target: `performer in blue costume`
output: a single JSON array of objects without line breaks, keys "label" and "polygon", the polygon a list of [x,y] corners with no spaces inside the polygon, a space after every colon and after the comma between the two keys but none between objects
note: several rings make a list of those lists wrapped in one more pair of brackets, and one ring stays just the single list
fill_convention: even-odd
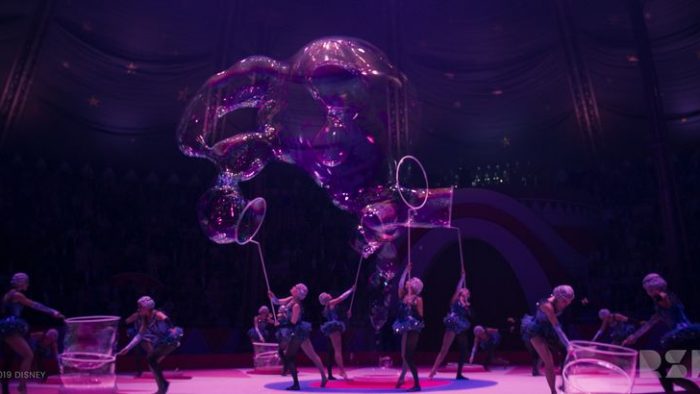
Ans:
[{"label": "performer in blue costume", "polygon": [[146,351],[147,355],[147,362],[156,380],[158,388],[157,394],[164,394],[168,392],[169,383],[164,377],[160,363],[170,353],[180,346],[180,340],[183,336],[183,332],[182,328],[174,326],[169,318],[161,311],[155,309],[156,305],[154,300],[148,296],[143,296],[137,302],[140,325],[139,330],[127,346],[117,353],[117,357],[125,355],[136,346],[141,344]]},{"label": "performer in blue costume", "polygon": [[[540,368],[541,360],[537,352],[530,341],[530,336],[528,332],[529,328],[533,321],[534,317],[526,313],[520,320],[520,333],[525,347],[531,357],[532,363],[532,376],[541,376]],[[564,349],[560,342],[558,340],[555,342],[550,344],[550,350],[554,353],[562,353]]]},{"label": "performer in blue costume", "polygon": [[401,336],[402,371],[396,384],[396,389],[403,385],[407,369],[410,369],[413,378],[414,384],[411,388],[406,391],[421,391],[417,369],[415,362],[415,355],[420,333],[424,326],[423,299],[419,296],[423,288],[423,283],[417,276],[407,280],[411,270],[412,264],[408,263],[400,279],[398,289],[398,294],[400,302],[396,321],[393,323],[392,328],[395,333]]},{"label": "performer in blue costume", "polygon": [[322,379],[321,383],[321,387],[325,387],[327,382],[323,364],[310,341],[309,336],[312,328],[310,323],[303,320],[303,308],[301,304],[308,294],[308,287],[302,283],[299,283],[290,289],[291,296],[284,299],[279,299],[271,292],[268,293],[273,303],[287,306],[285,310],[286,316],[284,319],[287,323],[285,329],[280,329],[279,334],[280,341],[287,341],[288,343],[284,352],[284,357],[285,367],[292,375],[293,381],[293,385],[288,387],[287,390],[300,390],[296,365],[296,356],[300,347],[319,370]]},{"label": "performer in blue costume", "polygon": [[338,305],[349,297],[356,288],[353,286],[338,297],[334,298],[328,293],[324,292],[319,295],[319,301],[324,307],[322,314],[325,320],[321,327],[322,333],[329,338],[330,345],[329,350],[329,357],[327,366],[328,380],[335,380],[332,374],[332,370],[333,360],[337,364],[340,370],[341,377],[347,380],[347,374],[344,367],[342,348],[342,333],[345,331],[346,327],[340,316]]},{"label": "performer in blue costume", "polygon": [[441,349],[437,357],[429,374],[429,378],[433,378],[448,352],[454,340],[457,339],[460,351],[456,379],[461,380],[468,379],[462,375],[463,366],[466,361],[469,346],[468,339],[468,331],[471,326],[470,297],[470,291],[465,286],[465,276],[463,273],[458,283],[454,294],[450,302],[450,310],[443,320],[445,327]]},{"label": "performer in blue costume", "polygon": [[642,285],[647,294],[655,303],[655,312],[649,320],[623,342],[624,347],[633,344],[642,336],[646,334],[650,329],[658,324],[662,324],[666,330],[659,342],[658,349],[662,354],[661,358],[662,364],[658,371],[660,382],[666,393],[674,393],[674,384],[682,387],[687,392],[700,392],[700,388],[693,381],[683,378],[666,377],[672,365],[667,362],[665,355],[668,350],[692,350],[700,348],[700,324],[693,324],[686,315],[684,306],[677,296],[667,290],[667,281],[657,273],[649,273],[643,280]]},{"label": "performer in blue costume", "polygon": [[569,348],[569,341],[559,324],[558,317],[571,303],[575,297],[574,291],[572,287],[567,285],[561,285],[554,288],[551,296],[539,302],[536,314],[534,317],[527,315],[523,318],[522,326],[523,332],[523,338],[530,343],[538,355],[544,361],[546,379],[552,394],[556,394],[556,379],[554,373],[554,362],[552,352],[557,346],[557,342],[561,343],[565,348]]},{"label": "performer in blue costume", "polygon": [[[65,319],[61,313],[38,302],[31,300],[24,295],[29,286],[29,276],[24,273],[15,273],[10,281],[11,289],[2,297],[2,316],[0,319],[0,339],[8,345],[10,349],[19,355],[21,359],[19,367],[21,372],[29,371],[33,360],[33,352],[25,337],[28,332],[28,325],[20,316],[24,307],[28,307],[44,313],[58,319]],[[19,393],[26,393],[26,379],[21,379],[18,386]]]},{"label": "performer in blue costume", "polygon": [[[142,320],[140,317],[138,310],[125,319],[125,323],[131,326],[127,328],[126,334],[129,340],[133,339],[139,331],[142,324]],[[143,365],[146,360],[146,351],[143,345],[142,346],[138,346],[133,349],[136,354],[136,358],[135,362],[136,368],[136,376],[139,377],[141,376],[144,368]]]},{"label": "performer in blue costume", "polygon": [[495,349],[501,344],[501,333],[497,328],[478,326],[474,327],[473,331],[474,335],[474,342],[469,361],[470,364],[472,364],[476,355],[479,350],[487,353],[487,355],[484,361],[483,365],[486,370],[488,370],[490,365],[493,362]]},{"label": "performer in blue costume", "polygon": [[625,315],[618,313],[614,313],[609,310],[604,308],[599,311],[598,315],[602,323],[592,340],[597,342],[608,343],[615,345],[621,345],[624,340],[630,335],[635,332],[635,325],[631,323],[630,319]]},{"label": "performer in blue costume", "polygon": [[[287,311],[288,308],[286,304],[280,304],[277,310],[277,323],[275,327],[275,336],[278,343],[278,352],[279,358],[282,362],[283,369],[282,372],[282,376],[286,376],[288,371],[287,369],[287,365],[284,361],[284,352],[291,338],[289,316],[290,315]],[[271,298],[275,296],[272,294]]]},{"label": "performer in blue costume", "polygon": [[274,332],[273,328],[274,326],[274,320],[267,306],[263,305],[258,310],[258,314],[253,319],[253,327],[248,330],[247,334],[251,342],[251,343],[258,342],[273,342]]}]

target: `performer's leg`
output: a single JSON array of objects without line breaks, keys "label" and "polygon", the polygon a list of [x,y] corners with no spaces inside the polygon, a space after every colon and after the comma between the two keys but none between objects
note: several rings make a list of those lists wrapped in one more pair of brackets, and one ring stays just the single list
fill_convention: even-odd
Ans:
[{"label": "performer's leg", "polygon": [[455,332],[448,330],[446,330],[443,336],[443,339],[441,349],[437,356],[433,366],[429,374],[429,378],[433,378],[437,371],[437,370],[442,363],[444,359],[449,351],[451,345],[455,338]]},{"label": "performer's leg", "polygon": [[148,347],[147,342],[141,342],[139,346],[134,350],[136,353],[136,376],[139,377],[143,374],[143,362],[146,361],[146,357],[148,353]]},{"label": "performer's leg", "polygon": [[469,379],[462,375],[463,366],[465,363],[468,355],[469,349],[469,344],[468,337],[466,329],[456,337],[459,347],[459,354],[457,374],[456,379],[459,380],[465,380]]},{"label": "performer's leg", "polygon": [[[14,352],[19,355],[21,359],[20,366],[20,371],[23,372],[28,371],[33,361],[33,353],[30,346],[23,337],[17,334],[5,337],[5,341]],[[19,381],[18,390],[21,393],[26,393],[26,379],[21,378]]]},{"label": "performer's leg", "polygon": [[405,375],[408,369],[408,365],[406,361],[406,351],[407,333],[403,332],[401,339],[401,355],[402,369],[398,380],[396,384],[396,388],[400,388],[404,383]]},{"label": "performer's leg", "polygon": [[335,356],[335,350],[331,336],[327,336],[328,340],[327,347],[328,345],[327,358],[327,375],[329,380],[336,380],[332,373],[332,369]]},{"label": "performer's leg", "polygon": [[338,331],[331,334],[330,339],[332,343],[332,347],[336,364],[337,364],[340,370],[341,376],[345,379],[347,379],[347,374],[344,367],[343,355],[342,346],[342,333]]},{"label": "performer's leg", "polygon": [[406,347],[406,361],[411,372],[414,382],[414,384],[412,388],[407,391],[420,391],[420,386],[418,374],[417,369],[415,362],[415,355],[420,334],[419,332],[415,331],[410,331],[407,336]]},{"label": "performer's leg", "polygon": [[287,364],[285,361],[285,352],[288,345],[288,341],[280,341],[278,344],[278,356],[282,363],[282,376],[286,376],[288,371]]},{"label": "performer's leg", "polygon": [[313,347],[313,346],[308,338],[301,343],[301,347],[304,352],[307,356],[318,369],[322,378],[321,387],[325,387],[327,382],[327,378],[325,372],[323,364],[320,358]]},{"label": "performer's leg", "polygon": [[552,354],[545,340],[540,337],[535,337],[530,340],[533,347],[539,356],[544,362],[546,379],[552,394],[557,394],[556,387],[555,389],[556,381],[554,371],[554,364]]},{"label": "performer's leg", "polygon": [[177,344],[160,345],[154,349],[146,357],[149,367],[153,373],[159,389],[158,393],[161,394],[167,393],[169,382],[165,379],[160,363],[161,360],[177,348]]},{"label": "performer's leg", "polygon": [[298,390],[300,389],[297,370],[295,361],[297,353],[301,345],[301,341],[293,339],[288,343],[284,352],[284,361],[286,370],[292,375],[293,381],[293,385],[288,387],[287,386],[287,390]]},{"label": "performer's leg", "polygon": [[531,357],[532,367],[532,376],[540,376],[541,374],[539,368],[539,363],[540,359],[538,354],[537,353],[529,340],[525,340],[523,341],[527,350]]}]

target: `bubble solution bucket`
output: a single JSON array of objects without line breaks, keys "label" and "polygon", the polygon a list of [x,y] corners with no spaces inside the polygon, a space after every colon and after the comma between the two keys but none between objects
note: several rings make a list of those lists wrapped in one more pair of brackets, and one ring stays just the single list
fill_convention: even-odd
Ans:
[{"label": "bubble solution bucket", "polygon": [[631,393],[636,375],[638,354],[636,350],[620,346],[602,343],[586,341],[571,341],[571,348],[567,354],[562,374],[565,392],[571,394],[624,394]]},{"label": "bubble solution bucket", "polygon": [[277,343],[273,343],[253,342],[254,350],[254,370],[258,372],[268,372],[272,371],[277,372],[281,372],[282,366],[282,362],[278,354],[279,346]]},{"label": "bubble solution bucket", "polygon": [[67,353],[63,352],[59,357],[60,363],[60,372],[62,385],[60,393],[116,393],[115,355],[105,355],[94,353],[83,353],[77,352]]},{"label": "bubble solution bucket", "polygon": [[64,351],[59,357],[59,366],[62,385],[60,393],[116,393],[116,382],[114,349],[116,344],[118,325],[120,320],[119,316],[86,316],[66,319],[67,332],[64,341]]}]

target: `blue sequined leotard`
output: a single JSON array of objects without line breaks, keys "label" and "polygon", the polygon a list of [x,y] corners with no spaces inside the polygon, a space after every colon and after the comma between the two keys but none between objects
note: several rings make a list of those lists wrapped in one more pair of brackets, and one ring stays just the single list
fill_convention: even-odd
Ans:
[{"label": "blue sequined leotard", "polygon": [[323,334],[327,336],[335,332],[344,332],[346,328],[345,323],[339,318],[338,308],[332,308],[326,304],[322,313],[325,320],[326,320],[321,326],[321,330]]},{"label": "blue sequined leotard", "polygon": [[660,341],[662,349],[683,349],[694,348],[700,344],[700,324],[693,324],[686,315],[684,306],[677,296],[669,293],[670,306],[668,308],[663,306],[658,302],[656,304],[656,312],[666,326],[668,330],[663,336]]},{"label": "blue sequined leotard", "polygon": [[418,313],[415,303],[409,304],[403,301],[399,305],[397,316],[397,318],[392,326],[394,333],[399,334],[411,331],[415,331],[420,332],[424,327],[424,323],[422,318]]},{"label": "blue sequined leotard", "polygon": [[[537,310],[535,316],[527,315],[524,316],[521,322],[521,333],[524,341],[529,342],[531,338],[540,337],[544,339],[546,343],[553,347],[557,347],[561,346],[560,340],[546,314],[539,307],[545,303],[552,303],[546,298],[537,303]],[[562,311],[557,311],[553,304],[556,316],[560,315]]]},{"label": "blue sequined leotard", "polygon": [[2,304],[0,322],[0,338],[8,336],[17,335],[23,336],[27,334],[28,330],[28,323],[20,317],[24,306],[14,301],[9,301],[17,290],[11,290],[3,299]]},{"label": "blue sequined leotard", "polygon": [[470,311],[468,306],[464,305],[457,299],[451,306],[450,311],[443,320],[446,330],[455,332],[455,334],[459,334],[467,330],[471,327],[470,316]]},{"label": "blue sequined leotard", "polygon": [[157,313],[153,313],[152,317],[145,322],[145,329],[142,333],[143,340],[150,343],[155,347],[163,345],[171,345],[180,346],[180,340],[183,335],[183,329],[179,327],[175,327],[172,323],[169,318],[163,319],[162,320],[157,318]]}]

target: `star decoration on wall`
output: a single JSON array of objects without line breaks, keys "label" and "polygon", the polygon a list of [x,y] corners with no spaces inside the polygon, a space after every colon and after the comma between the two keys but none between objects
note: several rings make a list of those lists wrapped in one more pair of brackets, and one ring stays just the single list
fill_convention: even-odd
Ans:
[{"label": "star decoration on wall", "polygon": [[504,136],[501,142],[503,147],[505,148],[510,147],[511,143],[510,137]]},{"label": "star decoration on wall", "polygon": [[182,102],[186,102],[189,98],[190,94],[190,90],[188,86],[185,86],[185,87],[179,90],[177,96],[177,101]]},{"label": "star decoration on wall", "polygon": [[130,62],[130,63],[126,65],[126,73],[129,74],[135,74],[135,73],[138,68],[138,66],[132,62]]},{"label": "star decoration on wall", "polygon": [[99,107],[100,103],[100,101],[97,97],[93,96],[91,96],[88,100],[88,104],[92,107]]}]

